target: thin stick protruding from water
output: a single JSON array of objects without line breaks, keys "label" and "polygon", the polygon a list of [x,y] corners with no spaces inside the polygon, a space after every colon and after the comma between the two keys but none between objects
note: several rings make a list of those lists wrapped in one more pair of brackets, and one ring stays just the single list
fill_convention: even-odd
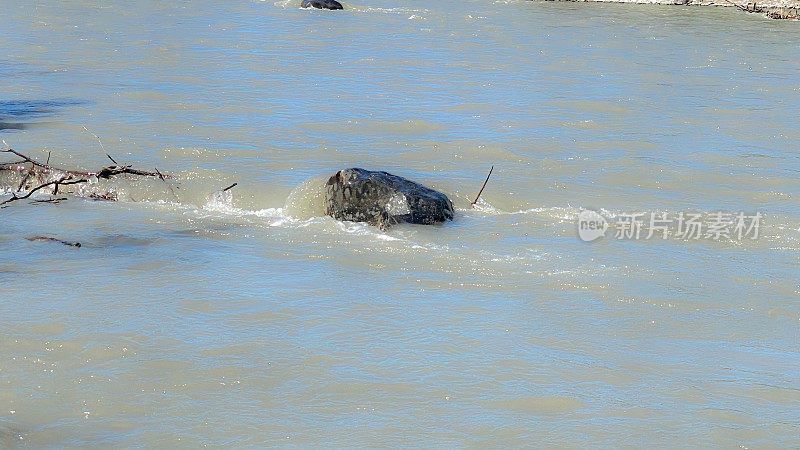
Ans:
[{"label": "thin stick protruding from water", "polygon": [[493,171],[494,166],[492,165],[488,175],[483,185],[475,199],[471,205],[473,208],[479,199],[486,186]]},{"label": "thin stick protruding from water", "polygon": [[120,165],[115,159],[111,157],[105,149],[103,144],[102,141],[99,136],[89,130],[86,126],[82,126],[83,129],[96,138],[101,148],[101,149],[105,154],[116,166],[120,167]]}]

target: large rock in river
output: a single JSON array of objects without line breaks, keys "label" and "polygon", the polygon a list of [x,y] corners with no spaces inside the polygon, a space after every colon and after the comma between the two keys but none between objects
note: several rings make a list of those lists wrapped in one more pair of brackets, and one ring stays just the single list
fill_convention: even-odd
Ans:
[{"label": "large rock in river", "polygon": [[339,2],[335,0],[302,0],[301,5],[302,8],[309,8],[311,7],[321,9],[338,10],[342,10],[343,6]]},{"label": "large rock in river", "polygon": [[326,213],[336,219],[369,223],[384,228],[397,223],[405,222],[417,224],[433,224],[453,219],[453,205],[446,195],[404,178],[386,172],[370,171],[358,168],[340,170],[327,181],[325,188]]}]

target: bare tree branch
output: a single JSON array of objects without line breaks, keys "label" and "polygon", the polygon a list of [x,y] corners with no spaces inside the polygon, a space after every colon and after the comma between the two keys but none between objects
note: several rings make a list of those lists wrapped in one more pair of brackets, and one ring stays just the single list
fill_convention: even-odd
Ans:
[{"label": "bare tree branch", "polygon": [[0,202],[0,206],[5,205],[14,201],[21,200],[28,198],[34,193],[46,187],[55,186],[53,194],[57,193],[59,183],[60,184],[72,184],[85,183],[89,180],[82,179],[69,182],[67,181],[72,177],[69,175],[61,178],[61,179],[45,183],[35,187],[23,196],[17,196],[16,193],[12,194],[12,197],[2,202]]},{"label": "bare tree branch", "polygon": [[[115,165],[104,167],[97,171],[78,171],[56,168],[49,165],[50,153],[48,153],[47,162],[43,164],[28,156],[14,150],[4,141],[5,148],[0,149],[0,153],[9,153],[21,158],[21,160],[8,163],[0,163],[0,171],[15,171],[24,174],[17,188],[18,192],[23,190],[31,179],[37,179],[40,184],[32,188],[25,194],[20,196],[16,193],[12,193],[12,197],[0,203],[0,208],[4,208],[11,202],[28,198],[35,193],[47,187],[52,187],[52,195],[58,194],[59,187],[87,183],[93,177],[108,179],[120,175],[126,175],[150,177],[157,177],[165,182],[171,176],[162,174],[157,168],[155,172],[145,171],[134,169],[129,165],[125,166],[119,165],[110,155],[106,154]],[[102,195],[101,198],[111,200],[117,200],[113,195]]]}]

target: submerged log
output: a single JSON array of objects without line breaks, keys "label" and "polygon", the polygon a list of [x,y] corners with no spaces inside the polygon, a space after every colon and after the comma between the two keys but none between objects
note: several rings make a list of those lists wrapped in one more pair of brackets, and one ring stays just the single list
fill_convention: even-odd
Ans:
[{"label": "submerged log", "polygon": [[369,223],[384,229],[392,225],[404,222],[418,224],[434,224],[453,219],[453,205],[446,195],[404,178],[385,172],[370,171],[358,168],[348,168],[335,173],[326,183],[325,190],[326,213],[335,219]]}]

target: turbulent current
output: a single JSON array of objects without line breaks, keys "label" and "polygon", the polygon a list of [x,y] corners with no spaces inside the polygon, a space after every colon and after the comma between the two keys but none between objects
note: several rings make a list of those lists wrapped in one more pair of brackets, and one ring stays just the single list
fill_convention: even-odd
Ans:
[{"label": "turbulent current", "polygon": [[[645,446],[800,447],[800,24],[717,8],[476,0],[462,1],[359,0],[338,11],[303,10],[298,1],[100,1],[20,2],[5,0],[0,36],[0,136],[13,150],[61,168],[90,172],[116,161],[169,177],[98,179],[51,199],[45,190],[0,208],[0,446],[415,446]],[[345,167],[385,170],[445,193],[455,205],[455,220],[436,226],[400,225],[387,230],[323,216],[322,187],[328,176]],[[22,173],[0,173],[0,202],[20,189]],[[475,207],[470,206],[493,164],[494,172]],[[12,154],[0,153],[0,164],[19,160]]]}]

